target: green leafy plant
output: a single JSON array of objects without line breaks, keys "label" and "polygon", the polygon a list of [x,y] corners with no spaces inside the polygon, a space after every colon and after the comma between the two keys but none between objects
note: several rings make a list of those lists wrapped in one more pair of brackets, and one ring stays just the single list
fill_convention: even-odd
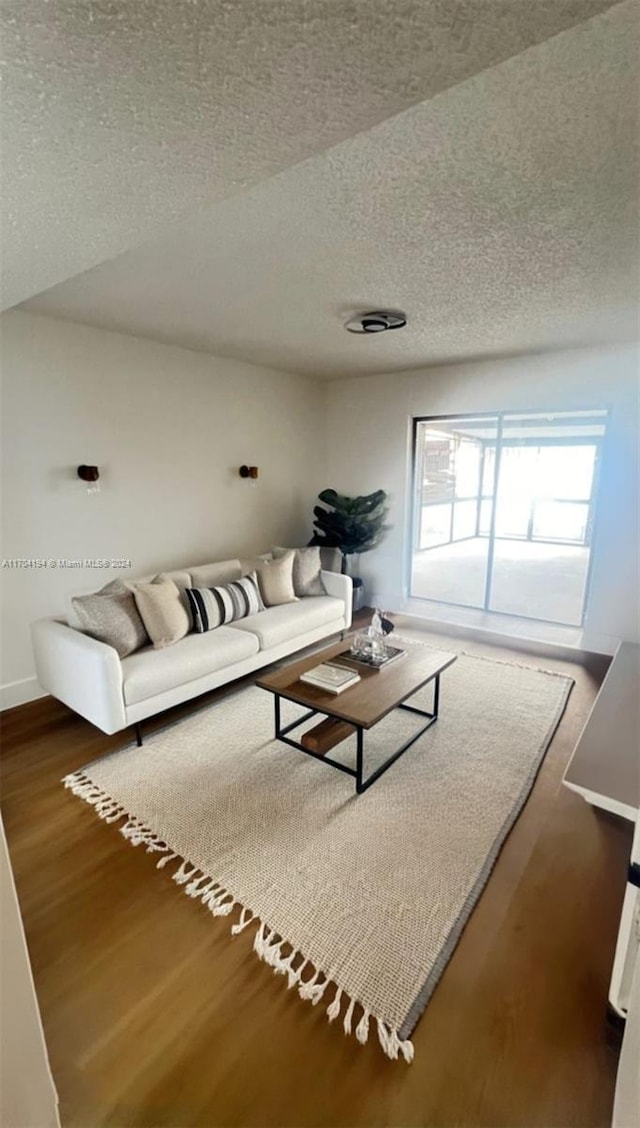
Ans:
[{"label": "green leafy plant", "polygon": [[325,489],[319,495],[319,499],[328,509],[318,505],[314,507],[314,523],[315,531],[310,544],[330,548],[338,548],[344,557],[369,551],[377,545],[389,527],[385,523],[387,495],[384,490],[379,490],[369,495],[352,498],[340,495],[333,489]]}]

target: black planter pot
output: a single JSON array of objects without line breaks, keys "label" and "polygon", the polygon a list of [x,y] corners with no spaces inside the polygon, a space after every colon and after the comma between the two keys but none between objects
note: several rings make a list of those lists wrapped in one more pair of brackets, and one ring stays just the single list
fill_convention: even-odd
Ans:
[{"label": "black planter pot", "polygon": [[351,577],[353,586],[353,611],[355,612],[360,610],[364,605],[364,589],[363,580],[359,577]]}]

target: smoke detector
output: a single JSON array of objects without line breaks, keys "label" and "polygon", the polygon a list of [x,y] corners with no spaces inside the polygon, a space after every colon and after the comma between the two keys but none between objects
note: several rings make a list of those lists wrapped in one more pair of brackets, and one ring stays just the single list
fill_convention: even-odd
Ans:
[{"label": "smoke detector", "polygon": [[406,325],[406,315],[399,311],[377,311],[354,314],[345,324],[345,328],[350,332],[357,333],[378,333],[393,329],[399,329]]}]

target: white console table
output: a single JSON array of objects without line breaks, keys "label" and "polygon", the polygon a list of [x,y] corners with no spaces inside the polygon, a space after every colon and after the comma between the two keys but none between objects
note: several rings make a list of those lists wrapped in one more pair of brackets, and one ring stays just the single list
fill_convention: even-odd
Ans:
[{"label": "white console table", "polygon": [[631,1001],[632,985],[640,947],[640,647],[631,643],[621,643],[611,663],[565,773],[564,783],[593,805],[633,821],[636,825],[609,992],[609,1003],[618,1016],[626,1019]]},{"label": "white console table", "polygon": [[632,643],[622,642],[614,656],[564,775],[564,784],[584,797],[589,803],[635,822],[640,808],[640,647]]}]

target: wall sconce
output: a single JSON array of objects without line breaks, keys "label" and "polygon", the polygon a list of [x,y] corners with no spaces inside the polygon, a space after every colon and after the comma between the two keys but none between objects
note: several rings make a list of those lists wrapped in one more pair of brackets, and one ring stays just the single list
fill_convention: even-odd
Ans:
[{"label": "wall sconce", "polygon": [[99,478],[99,468],[96,466],[83,465],[77,467],[77,474],[79,478],[87,484],[87,494],[100,493]]},{"label": "wall sconce", "polygon": [[259,477],[259,468],[255,466],[242,465],[239,469],[239,474],[241,478],[245,479],[247,478],[255,480]]}]

